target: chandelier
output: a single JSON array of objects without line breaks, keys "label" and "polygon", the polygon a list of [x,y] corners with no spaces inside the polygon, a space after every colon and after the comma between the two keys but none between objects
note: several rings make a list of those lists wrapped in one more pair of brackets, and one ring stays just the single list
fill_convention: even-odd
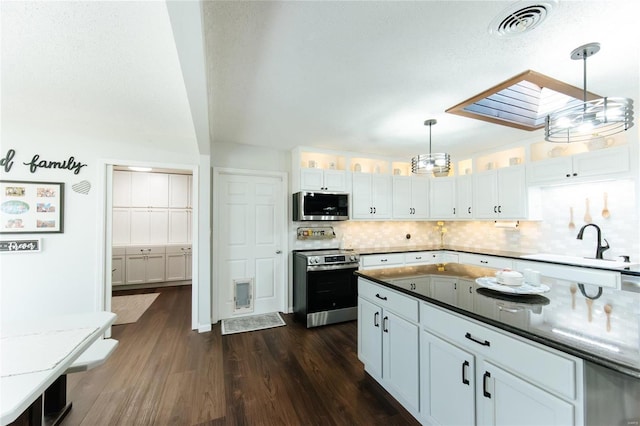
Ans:
[{"label": "chandelier", "polygon": [[590,43],[572,50],[571,59],[575,60],[582,59],[584,79],[583,102],[559,109],[547,115],[545,122],[545,141],[561,143],[578,142],[585,142],[597,137],[609,136],[627,130],[633,126],[633,102],[630,98],[606,97],[588,101],[587,97],[586,74],[587,68],[586,64],[587,58],[597,53],[600,49],[600,43]]},{"label": "chandelier", "polygon": [[429,154],[423,154],[413,157],[411,162],[412,166],[412,173],[417,174],[428,174],[432,173],[438,177],[448,175],[450,168],[450,156],[446,153],[431,153],[431,129],[432,125],[436,124],[438,120],[432,119],[424,121],[424,125],[429,126]]}]

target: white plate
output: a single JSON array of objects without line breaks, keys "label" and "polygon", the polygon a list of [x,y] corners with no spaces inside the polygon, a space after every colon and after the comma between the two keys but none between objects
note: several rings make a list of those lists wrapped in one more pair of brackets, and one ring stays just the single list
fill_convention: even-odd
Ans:
[{"label": "white plate", "polygon": [[482,277],[476,279],[476,283],[482,287],[501,292],[517,295],[524,295],[539,294],[548,292],[551,288],[546,285],[542,284],[535,286],[525,283],[520,286],[510,286],[499,284],[495,277]]}]

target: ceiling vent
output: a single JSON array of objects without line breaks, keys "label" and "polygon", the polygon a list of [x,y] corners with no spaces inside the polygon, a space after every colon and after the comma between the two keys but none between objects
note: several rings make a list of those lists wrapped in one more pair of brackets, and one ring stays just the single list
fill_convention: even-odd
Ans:
[{"label": "ceiling vent", "polygon": [[[545,127],[545,116],[552,111],[565,107],[581,104],[583,100],[583,89],[568,84],[531,70],[527,70],[501,83],[446,110],[446,112],[450,113],[523,130],[533,131]],[[593,100],[601,97],[587,91],[587,100]]]},{"label": "ceiling vent", "polygon": [[517,36],[534,29],[544,21],[553,7],[557,4],[557,0],[537,1],[520,1],[512,5],[500,12],[500,14],[493,19],[488,28],[490,34],[494,34],[503,37],[510,37]]}]

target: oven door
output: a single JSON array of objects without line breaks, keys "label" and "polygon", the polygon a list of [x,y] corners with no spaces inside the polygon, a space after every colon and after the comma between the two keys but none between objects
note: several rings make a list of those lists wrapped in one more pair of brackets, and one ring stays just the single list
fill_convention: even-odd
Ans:
[{"label": "oven door", "polygon": [[344,308],[357,307],[357,278],[354,273],[358,267],[350,267],[340,269],[328,268],[307,271],[307,312],[311,313],[327,311]]}]

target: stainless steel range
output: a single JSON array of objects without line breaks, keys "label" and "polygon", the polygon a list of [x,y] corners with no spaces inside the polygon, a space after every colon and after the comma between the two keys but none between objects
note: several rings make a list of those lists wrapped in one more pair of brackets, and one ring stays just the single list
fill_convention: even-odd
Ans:
[{"label": "stainless steel range", "polygon": [[334,249],[306,251],[295,251],[293,258],[293,270],[294,314],[295,318],[306,323],[307,328],[357,319],[357,278],[353,273],[358,269],[359,261],[359,255],[353,251]]}]

